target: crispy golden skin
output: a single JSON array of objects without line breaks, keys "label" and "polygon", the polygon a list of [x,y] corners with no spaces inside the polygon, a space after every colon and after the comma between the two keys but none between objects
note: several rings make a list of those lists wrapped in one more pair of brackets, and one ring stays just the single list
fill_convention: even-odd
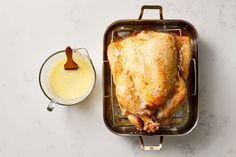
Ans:
[{"label": "crispy golden skin", "polygon": [[[142,32],[137,35],[133,37],[130,37],[120,42],[111,43],[108,48],[108,58],[115,84],[119,83],[118,80],[119,77],[125,77],[124,74],[129,73],[131,79],[134,85],[133,88],[137,95],[148,105],[152,106],[156,106],[160,105],[165,102],[167,96],[170,91],[173,87],[177,74],[177,53],[175,49],[175,40],[173,36],[165,33]],[[124,95],[118,93],[120,92],[118,89],[117,94],[120,95]]]},{"label": "crispy golden skin", "polygon": [[173,94],[164,105],[159,108],[158,107],[158,111],[156,115],[157,118],[159,123],[161,123],[163,125],[167,123],[172,117],[172,116],[178,108],[181,104],[182,105],[185,99],[187,92],[184,80],[183,81],[182,77],[179,77],[179,78],[176,82]]},{"label": "crispy golden skin", "polygon": [[192,50],[191,52],[192,46],[190,40],[190,38],[186,36],[175,36],[176,45],[178,53],[179,69],[180,73],[185,81],[186,80],[187,80],[189,73],[189,67],[192,55]]},{"label": "crispy golden skin", "polygon": [[138,130],[145,130],[148,132],[155,132],[162,125],[166,124],[177,109],[183,102],[186,96],[187,91],[182,77],[187,80],[188,74],[188,70],[191,57],[191,45],[188,37],[176,37],[170,34],[150,31],[145,31],[131,37],[129,37],[121,41],[113,42],[109,44],[107,53],[110,66],[113,77],[114,84],[116,85],[116,96],[123,114],[127,116],[131,123],[135,125]]}]

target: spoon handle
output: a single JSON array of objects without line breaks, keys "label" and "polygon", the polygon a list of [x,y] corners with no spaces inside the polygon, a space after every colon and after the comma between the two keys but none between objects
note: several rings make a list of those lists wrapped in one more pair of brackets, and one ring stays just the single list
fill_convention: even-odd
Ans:
[{"label": "spoon handle", "polygon": [[72,54],[72,49],[68,46],[65,51],[67,57],[67,61],[64,65],[64,69],[67,70],[75,70],[79,68],[78,66],[74,61],[72,56],[73,52]]}]

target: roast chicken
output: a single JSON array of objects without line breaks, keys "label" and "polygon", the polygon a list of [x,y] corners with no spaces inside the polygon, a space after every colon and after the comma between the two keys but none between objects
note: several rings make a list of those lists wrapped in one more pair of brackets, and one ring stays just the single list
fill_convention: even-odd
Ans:
[{"label": "roast chicken", "polygon": [[179,106],[181,106],[186,98],[187,92],[185,81],[188,77],[190,61],[192,55],[190,38],[186,36],[179,36],[171,34],[151,31],[143,31],[139,33],[118,41],[111,42],[108,47],[107,51],[108,59],[114,82],[116,89],[116,97],[123,115],[127,116],[130,122],[140,131],[155,132],[162,126],[168,123]]}]

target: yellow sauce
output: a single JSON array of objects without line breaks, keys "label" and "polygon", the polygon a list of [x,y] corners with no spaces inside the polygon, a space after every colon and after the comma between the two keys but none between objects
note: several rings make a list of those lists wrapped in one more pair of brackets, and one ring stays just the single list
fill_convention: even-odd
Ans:
[{"label": "yellow sauce", "polygon": [[69,100],[73,99],[77,99],[83,96],[90,91],[92,87],[94,82],[94,76],[95,78],[94,72],[90,63],[86,58],[80,57],[79,59],[78,57],[73,60],[78,64],[79,68],[80,69],[74,70],[64,70],[64,65],[66,61],[66,58],[57,61],[49,72],[49,87],[50,85],[52,90],[55,94],[55,95],[63,99]]}]

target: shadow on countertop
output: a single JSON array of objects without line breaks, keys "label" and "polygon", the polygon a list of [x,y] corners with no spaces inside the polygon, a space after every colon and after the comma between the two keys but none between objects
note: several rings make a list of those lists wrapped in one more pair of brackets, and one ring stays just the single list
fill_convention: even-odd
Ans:
[{"label": "shadow on countertop", "polygon": [[[216,75],[217,71],[215,64],[216,64],[216,60],[213,49],[209,46],[207,42],[201,39],[199,45],[199,50],[198,54],[199,60],[199,78],[198,76],[199,82],[198,100],[199,110],[199,120],[197,125],[192,132],[187,135],[178,137],[164,137],[164,141],[163,150],[161,150],[160,154],[170,151],[171,152],[181,153],[185,156],[192,155],[192,156],[197,155],[196,151],[201,150],[207,149],[209,145],[213,143],[215,137],[220,135],[223,130],[223,126],[227,123],[227,118],[223,119],[221,122],[217,122],[216,117],[214,113],[214,105],[212,100],[215,99],[214,93],[214,89],[212,87],[216,86],[216,82],[212,81]],[[138,156],[144,152],[140,149],[139,144],[138,137],[124,137],[132,146],[134,154]],[[159,143],[159,137],[155,137],[150,139],[150,138],[146,139],[146,142],[150,144],[150,140],[154,145]],[[157,155],[157,152],[151,151],[149,154]]]},{"label": "shadow on countertop", "polygon": [[199,84],[198,98],[199,112],[199,120],[197,125],[192,132],[185,136],[181,137],[170,137],[166,138],[166,144],[169,149],[172,147],[177,147],[181,153],[194,155],[198,149],[207,149],[209,145],[213,142],[214,138],[223,130],[216,123],[216,117],[214,113],[214,105],[212,100],[215,99],[214,93],[214,89],[211,87],[217,86],[214,80],[214,76],[216,76],[217,70],[215,65],[216,61],[213,51],[208,43],[204,39],[200,39],[198,56],[199,58],[199,74],[198,78]]}]

